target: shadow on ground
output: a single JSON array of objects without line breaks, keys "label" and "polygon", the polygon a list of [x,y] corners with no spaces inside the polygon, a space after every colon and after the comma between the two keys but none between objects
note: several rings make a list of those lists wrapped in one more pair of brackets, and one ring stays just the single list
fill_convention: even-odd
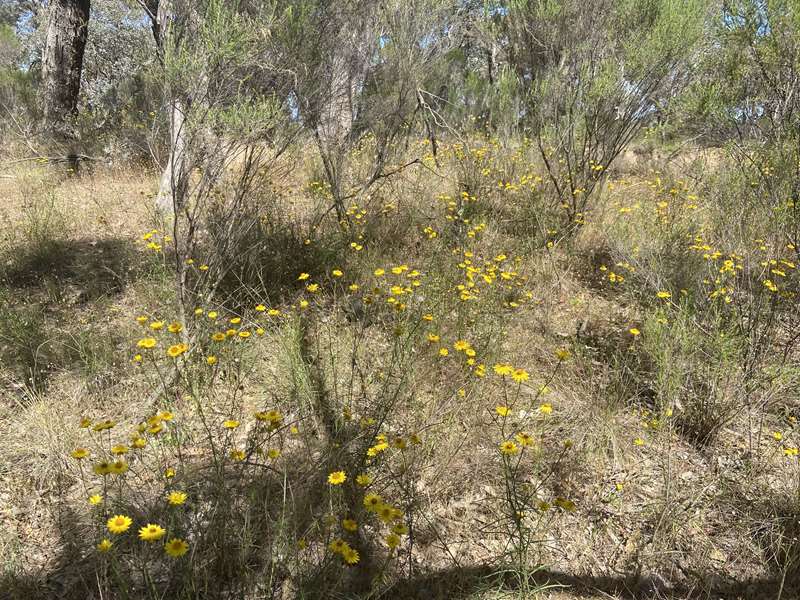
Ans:
[{"label": "shadow on ground", "polygon": [[0,285],[16,292],[34,293],[38,290],[45,292],[50,301],[81,303],[123,291],[128,284],[137,277],[141,270],[134,243],[129,239],[119,238],[97,240],[61,240],[51,239],[32,245],[5,259],[0,265]]},{"label": "shadow on ground", "polygon": [[[732,600],[755,600],[777,597],[780,582],[773,580],[757,580],[745,582],[716,582],[711,574],[702,586],[691,587],[681,584],[672,585],[668,582],[655,582],[649,579],[621,576],[614,577],[606,576],[575,575],[554,570],[540,569],[532,578],[530,586],[552,592],[561,591],[575,598],[598,599],[617,598],[621,600],[693,600],[697,599]],[[445,569],[401,581],[380,596],[385,599],[429,600],[464,599],[471,598],[477,592],[501,589],[514,591],[516,581],[506,580],[491,566],[474,567]],[[795,597],[792,590],[784,589],[784,598]]]},{"label": "shadow on ground", "polygon": [[65,240],[48,238],[19,248],[12,254],[6,252],[0,259],[0,362],[19,384],[35,391],[43,391],[52,372],[77,369],[86,375],[90,384],[101,383],[106,386],[121,358],[116,351],[119,333],[106,331],[102,325],[106,320],[105,308],[108,300],[112,300],[156,264],[142,257],[132,240],[122,238]]},{"label": "shadow on ground", "polygon": [[[713,576],[698,586],[660,584],[628,577],[580,576],[542,568],[534,577],[530,587],[540,586],[550,592],[561,592],[577,599],[662,600],[759,600],[778,597],[780,582],[774,579],[739,582],[715,582]],[[503,581],[503,576],[491,565],[480,566],[443,569],[400,580],[380,594],[354,594],[345,590],[335,590],[329,587],[301,590],[286,594],[279,593],[279,588],[273,588],[273,594],[259,597],[287,600],[291,598],[380,598],[384,600],[463,600],[484,597],[493,590],[502,590],[514,598],[515,581]],[[44,600],[54,598],[69,600],[92,600],[101,598],[96,587],[96,574],[92,565],[85,563],[83,572],[75,572],[73,563],[70,577],[63,577],[56,571],[40,576],[7,576],[0,581],[0,598],[12,600]],[[244,590],[195,593],[185,590],[177,598],[230,598],[249,597]],[[798,588],[786,585],[781,597],[787,599],[797,597]],[[121,593],[118,597],[140,598],[145,596],[127,596]]]}]

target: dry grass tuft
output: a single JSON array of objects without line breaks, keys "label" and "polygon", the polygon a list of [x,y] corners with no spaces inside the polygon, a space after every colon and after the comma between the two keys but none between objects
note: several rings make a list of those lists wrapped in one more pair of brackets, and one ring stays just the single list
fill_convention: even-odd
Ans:
[{"label": "dry grass tuft", "polygon": [[[649,173],[638,163],[608,182],[595,209],[574,232],[549,211],[535,162],[520,148],[443,146],[440,169],[409,169],[352,205],[343,224],[319,216],[329,198],[323,187],[303,177],[312,165],[264,183],[257,223],[210,301],[188,309],[181,333],[165,329],[179,317],[173,294],[171,240],[149,211],[152,175],[107,167],[70,179],[27,165],[0,182],[4,236],[0,245],[0,424],[6,433],[0,452],[0,489],[5,527],[0,535],[1,585],[15,597],[176,597],[215,596],[453,598],[544,597],[767,597],[782,586],[787,599],[796,587],[798,466],[796,349],[780,354],[787,331],[768,327],[790,314],[776,297],[763,296],[755,257],[765,254],[789,262],[778,246],[718,236],[731,231],[705,188],[703,196],[672,167]],[[187,541],[190,553],[174,561],[135,537],[137,528],[152,521]],[[123,476],[94,476],[91,465],[136,433],[147,445],[124,456],[130,470]],[[768,301],[776,308],[759,325],[770,339],[736,327]],[[204,239],[189,267],[200,282],[202,264],[213,264],[215,245]],[[362,505],[369,492],[399,512],[385,523]],[[112,514],[130,514],[136,526],[115,537],[104,525]],[[78,427],[82,418],[116,421],[108,432]],[[348,567],[348,551],[330,546],[339,537],[359,553],[356,566]],[[169,506],[165,494],[186,491],[186,505]],[[723,282],[725,259],[743,266]],[[279,410],[277,421],[259,421],[253,413]],[[94,548],[105,537],[115,542],[107,556]],[[80,446],[93,454],[81,463],[69,455]],[[358,533],[341,528],[344,517],[359,521]],[[137,348],[137,340],[151,337],[156,349]],[[371,474],[370,487],[355,484],[359,473]],[[92,507],[86,499],[101,492],[105,503]],[[342,484],[327,482],[340,469],[347,477]],[[164,352],[185,342],[173,360]]]}]

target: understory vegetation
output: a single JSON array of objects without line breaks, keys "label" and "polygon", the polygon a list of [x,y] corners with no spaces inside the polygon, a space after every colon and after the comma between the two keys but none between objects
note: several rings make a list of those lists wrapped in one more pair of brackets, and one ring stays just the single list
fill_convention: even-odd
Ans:
[{"label": "understory vegetation", "polygon": [[[600,2],[594,16],[578,2],[393,2],[372,14],[356,3],[195,3],[156,39],[151,73],[138,72],[139,113],[109,97],[133,82],[109,84],[68,136],[33,149],[24,129],[36,122],[35,69],[0,69],[0,99],[7,108],[0,183],[0,468],[0,598],[442,598],[795,598],[800,592],[800,105],[800,16],[791,2],[630,2]],[[339,110],[337,68],[352,69],[360,52],[384,70],[364,77],[355,119]],[[337,54],[354,18],[375,48],[353,45],[346,61]],[[68,138],[97,146],[78,165],[58,159]],[[19,26],[0,29],[0,49],[37,43]],[[121,18],[129,35],[152,35]],[[105,117],[125,113],[116,133]]]}]

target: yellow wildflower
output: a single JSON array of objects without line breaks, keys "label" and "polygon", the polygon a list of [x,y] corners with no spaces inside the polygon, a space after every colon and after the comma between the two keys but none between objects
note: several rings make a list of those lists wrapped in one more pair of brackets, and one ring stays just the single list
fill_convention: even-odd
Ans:
[{"label": "yellow wildflower", "polygon": [[71,452],[71,456],[76,459],[80,460],[89,456],[90,452],[84,448],[77,448]]},{"label": "yellow wildflower", "polygon": [[160,539],[165,535],[166,531],[160,526],[156,524],[147,524],[139,529],[139,538],[145,541],[156,541]]},{"label": "yellow wildflower", "polygon": [[499,446],[500,452],[505,455],[511,455],[515,454],[519,452],[519,448],[512,440],[508,440],[503,442]]},{"label": "yellow wildflower", "polygon": [[334,471],[328,475],[327,481],[331,485],[340,485],[346,481],[346,473],[343,471]]},{"label": "yellow wildflower", "polygon": [[184,503],[187,499],[187,495],[185,492],[177,491],[173,491],[168,494],[167,498],[170,505],[180,505]]},{"label": "yellow wildflower", "polygon": [[189,546],[187,542],[181,539],[177,538],[173,538],[165,544],[165,553],[174,558],[180,557],[187,553]]},{"label": "yellow wildflower", "polygon": [[108,519],[107,524],[107,528],[111,533],[120,534],[128,530],[132,523],[132,519],[125,515],[115,515]]},{"label": "yellow wildflower", "polygon": [[523,369],[515,369],[511,375],[513,380],[517,383],[521,383],[528,380],[529,376],[528,372]]}]

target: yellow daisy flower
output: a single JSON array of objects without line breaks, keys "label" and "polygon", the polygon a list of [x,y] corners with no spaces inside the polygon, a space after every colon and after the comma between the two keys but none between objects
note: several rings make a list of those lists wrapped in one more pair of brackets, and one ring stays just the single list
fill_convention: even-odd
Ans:
[{"label": "yellow daisy flower", "polygon": [[187,542],[181,539],[177,538],[173,538],[165,544],[165,553],[174,558],[180,557],[187,553],[189,546]]},{"label": "yellow daisy flower", "polygon": [[528,372],[523,369],[515,369],[511,375],[513,380],[517,383],[521,383],[528,380],[529,376]]},{"label": "yellow daisy flower", "polygon": [[534,445],[534,438],[529,434],[525,432],[520,432],[515,435],[515,438],[520,445],[524,447],[529,447]]},{"label": "yellow daisy flower", "polygon": [[340,485],[346,481],[346,473],[343,471],[334,471],[329,474],[327,480],[330,485]]},{"label": "yellow daisy flower", "polygon": [[187,494],[185,492],[177,491],[173,491],[168,494],[167,498],[170,505],[181,505],[185,502],[187,498]]},{"label": "yellow daisy flower", "polygon": [[380,495],[374,494],[368,494],[363,498],[363,503],[366,509],[374,513],[382,504],[382,499]]},{"label": "yellow daisy flower", "polygon": [[169,347],[167,353],[170,357],[175,358],[188,351],[188,345],[183,343],[175,345]]},{"label": "yellow daisy flower", "polygon": [[342,552],[342,556],[345,562],[349,565],[353,565],[359,562],[360,557],[358,552],[354,549],[347,546]]},{"label": "yellow daisy flower", "polygon": [[119,460],[110,464],[110,473],[117,475],[123,474],[129,469],[128,465],[125,461]]},{"label": "yellow daisy flower", "polygon": [[111,533],[120,534],[128,530],[132,523],[132,519],[125,515],[115,515],[108,519],[107,524],[107,528]]},{"label": "yellow daisy flower", "polygon": [[358,525],[356,521],[352,519],[344,519],[342,522],[342,526],[346,531],[354,532],[358,529]]},{"label": "yellow daisy flower", "polygon": [[505,455],[513,455],[519,453],[519,448],[516,443],[510,440],[506,440],[508,441],[502,442],[499,446],[500,452]]},{"label": "yellow daisy flower", "polygon": [[139,538],[145,541],[156,541],[161,539],[165,535],[166,531],[160,526],[156,524],[147,524],[139,529]]}]

